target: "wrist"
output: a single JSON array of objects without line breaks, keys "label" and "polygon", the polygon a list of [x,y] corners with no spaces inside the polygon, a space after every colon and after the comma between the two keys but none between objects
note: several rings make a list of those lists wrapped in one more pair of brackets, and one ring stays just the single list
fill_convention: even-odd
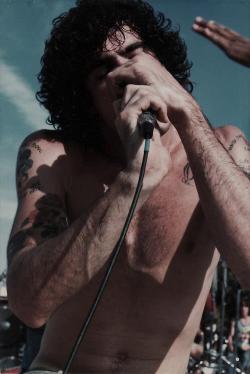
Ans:
[{"label": "wrist", "polygon": [[176,123],[175,127],[181,137],[182,135],[185,136],[192,132],[198,133],[199,131],[204,132],[213,133],[212,128],[209,124],[197,103],[196,105],[192,107],[188,107],[183,109],[181,118],[179,119],[181,120]]}]

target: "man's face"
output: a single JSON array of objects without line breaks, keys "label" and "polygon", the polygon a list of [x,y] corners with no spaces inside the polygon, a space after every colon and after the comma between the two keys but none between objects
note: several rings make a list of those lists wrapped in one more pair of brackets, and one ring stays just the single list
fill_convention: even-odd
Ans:
[{"label": "man's face", "polygon": [[[116,86],[110,82],[109,76],[108,74],[122,66],[129,63],[129,62],[138,61],[146,57],[158,62],[155,58],[152,53],[150,53],[143,48],[143,43],[127,26],[124,30],[125,39],[121,46],[116,46],[114,40],[106,40],[103,50],[98,60],[98,65],[92,70],[87,79],[87,88],[92,97],[96,109],[107,126],[115,127],[114,123],[116,115],[113,103],[122,97],[124,88],[127,82],[123,81],[121,85],[120,84]],[[118,31],[118,40],[120,35]]]},{"label": "man's face", "polygon": [[248,306],[243,304],[241,308],[242,311],[242,315],[243,317],[247,317],[249,314],[249,307]]}]

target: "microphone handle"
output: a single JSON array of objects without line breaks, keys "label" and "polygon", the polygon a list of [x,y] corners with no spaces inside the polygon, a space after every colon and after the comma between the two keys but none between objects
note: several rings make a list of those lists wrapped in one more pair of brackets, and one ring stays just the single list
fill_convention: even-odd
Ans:
[{"label": "microphone handle", "polygon": [[139,117],[138,116],[138,121],[137,123],[144,138],[145,139],[151,139],[153,135],[153,131],[155,127],[156,123],[156,116],[153,111],[149,110],[146,111],[141,113]]}]

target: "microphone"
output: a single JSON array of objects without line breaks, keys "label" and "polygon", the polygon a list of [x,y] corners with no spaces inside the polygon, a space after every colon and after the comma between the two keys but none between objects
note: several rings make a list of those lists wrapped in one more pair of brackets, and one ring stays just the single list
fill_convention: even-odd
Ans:
[{"label": "microphone", "polygon": [[153,131],[156,124],[156,117],[153,111],[149,110],[142,112],[138,118],[138,119],[137,123],[140,129],[141,133],[145,140],[146,139],[151,139],[153,135]]}]

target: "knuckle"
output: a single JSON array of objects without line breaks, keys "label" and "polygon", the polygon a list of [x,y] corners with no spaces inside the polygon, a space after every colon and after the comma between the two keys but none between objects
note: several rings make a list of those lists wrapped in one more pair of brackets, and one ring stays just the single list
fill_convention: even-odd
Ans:
[{"label": "knuckle", "polygon": [[134,64],[133,67],[134,73],[137,75],[141,74],[143,70],[142,64],[138,62]]},{"label": "knuckle", "polygon": [[129,119],[129,112],[125,109],[122,111],[121,111],[119,115],[121,123],[127,123]]}]

